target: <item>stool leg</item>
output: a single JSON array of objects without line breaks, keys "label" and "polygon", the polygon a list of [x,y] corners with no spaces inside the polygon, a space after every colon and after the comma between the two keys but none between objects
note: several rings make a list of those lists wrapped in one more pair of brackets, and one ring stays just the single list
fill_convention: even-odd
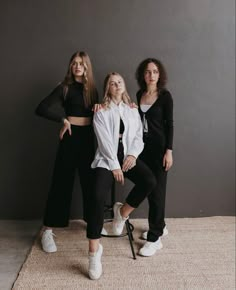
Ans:
[{"label": "stool leg", "polygon": [[134,241],[132,229],[132,227],[128,219],[127,221],[130,231],[130,233],[132,241]]},{"label": "stool leg", "polygon": [[133,246],[132,237],[132,233],[130,229],[129,221],[128,220],[125,222],[128,235],[130,245],[133,257],[133,259],[136,259],[136,257]]}]

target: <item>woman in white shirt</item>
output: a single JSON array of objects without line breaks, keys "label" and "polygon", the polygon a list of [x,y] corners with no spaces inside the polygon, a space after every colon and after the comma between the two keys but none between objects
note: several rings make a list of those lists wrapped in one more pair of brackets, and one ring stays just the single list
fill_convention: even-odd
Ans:
[{"label": "woman in white shirt", "polygon": [[138,110],[130,107],[130,98],[126,90],[123,78],[117,73],[111,73],[105,78],[104,87],[104,105],[102,109],[95,113],[93,122],[94,128],[98,143],[98,148],[93,162],[91,166],[95,168],[96,178],[95,186],[91,201],[87,229],[87,237],[89,240],[89,277],[92,279],[99,279],[102,273],[102,268],[101,259],[103,248],[99,241],[100,241],[104,218],[104,203],[107,196],[110,192],[112,185],[114,179],[124,185],[124,177],[129,178],[135,185],[126,199],[126,204],[116,202],[113,208],[114,212],[114,218],[112,228],[114,234],[119,235],[122,233],[125,222],[132,211],[140,205],[140,204],[154,188],[156,184],[155,178],[151,171],[141,160],[137,159],[144,147],[142,135],[142,125]]}]

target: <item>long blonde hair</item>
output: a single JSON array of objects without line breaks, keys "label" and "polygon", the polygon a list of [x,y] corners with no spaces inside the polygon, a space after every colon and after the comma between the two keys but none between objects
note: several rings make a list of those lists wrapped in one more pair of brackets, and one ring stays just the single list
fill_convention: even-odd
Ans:
[{"label": "long blonde hair", "polygon": [[112,99],[111,94],[109,92],[109,86],[110,80],[112,76],[117,76],[121,77],[124,83],[125,90],[124,91],[122,94],[122,100],[125,104],[129,104],[131,103],[131,99],[127,91],[125,83],[123,78],[119,73],[115,72],[111,72],[105,77],[103,89],[104,95],[103,99],[103,103],[105,106],[105,108],[109,108],[110,103]]},{"label": "long blonde hair", "polygon": [[83,65],[84,65],[84,72],[82,82],[83,80],[84,90],[84,102],[86,107],[88,107],[94,105],[97,101],[98,103],[98,98],[97,91],[95,87],[95,83],[94,80],[92,67],[90,59],[87,53],[82,51],[76,51],[71,57],[69,62],[68,69],[66,75],[62,84],[64,87],[64,93],[65,99],[68,89],[69,85],[73,83],[75,81],[74,76],[72,72],[72,66],[73,62],[76,57],[81,57]]}]

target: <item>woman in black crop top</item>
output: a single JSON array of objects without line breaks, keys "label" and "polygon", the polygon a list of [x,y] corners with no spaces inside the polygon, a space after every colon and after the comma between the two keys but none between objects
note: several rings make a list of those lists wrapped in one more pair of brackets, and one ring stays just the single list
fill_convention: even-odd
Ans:
[{"label": "woman in black crop top", "polygon": [[136,71],[136,76],[140,89],[137,93],[137,99],[139,108],[139,112],[143,123],[143,127],[144,149],[140,157],[149,167],[156,177],[157,184],[152,193],[148,196],[149,208],[149,214],[148,218],[149,224],[149,230],[142,235],[147,241],[143,248],[141,248],[139,253],[144,256],[152,256],[157,250],[162,248],[162,245],[160,237],[166,235],[168,232],[165,223],[165,205],[166,191],[167,173],[173,163],[172,153],[173,133],[173,100],[171,94],[165,87],[167,77],[164,67],[159,60],[152,58],[148,58],[141,62]]},{"label": "woman in black crop top", "polygon": [[[64,227],[68,225],[69,220],[71,200],[73,188],[74,179],[77,169],[79,174],[83,197],[83,208],[84,220],[87,220],[89,197],[92,190],[93,182],[93,172],[91,168],[91,164],[94,157],[94,134],[92,124],[93,113],[91,109],[97,101],[97,94],[94,82],[91,63],[88,55],[84,52],[77,52],[72,55],[69,63],[68,70],[63,82],[58,85],[36,108],[36,114],[50,120],[64,123],[60,132],[60,141],[55,163],[52,181],[44,216],[44,224],[45,228],[42,235],[42,247],[45,252],[55,252],[57,248],[53,238],[52,227]],[[58,102],[64,109],[64,115],[58,114],[52,107]]]}]

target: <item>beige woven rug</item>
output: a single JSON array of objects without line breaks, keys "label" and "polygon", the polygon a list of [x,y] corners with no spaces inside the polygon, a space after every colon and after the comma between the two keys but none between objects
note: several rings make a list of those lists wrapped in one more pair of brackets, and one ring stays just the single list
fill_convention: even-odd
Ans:
[{"label": "beige woven rug", "polygon": [[[230,289],[235,289],[235,217],[212,217],[210,218],[201,218],[167,219],[167,226],[170,234],[162,239],[164,247],[153,257],[143,257],[137,256],[137,260],[133,260],[127,237],[119,238],[102,238],[102,243],[104,247],[104,252],[102,260],[104,273],[100,280],[94,281],[89,280],[87,274],[88,259],[87,250],[88,243],[85,237],[85,223],[81,221],[72,221],[69,228],[55,230],[58,249],[57,253],[47,254],[40,249],[40,241],[38,237],[14,284],[13,289],[22,290],[34,289],[39,290],[45,289],[49,290],[70,289],[122,289],[126,290],[133,289],[158,289],[162,290],[173,289],[202,289],[219,289],[223,290]],[[141,219],[131,220],[135,228],[134,235],[135,241],[134,245],[136,252],[145,242],[139,239],[141,232],[147,228],[147,220]]]}]

